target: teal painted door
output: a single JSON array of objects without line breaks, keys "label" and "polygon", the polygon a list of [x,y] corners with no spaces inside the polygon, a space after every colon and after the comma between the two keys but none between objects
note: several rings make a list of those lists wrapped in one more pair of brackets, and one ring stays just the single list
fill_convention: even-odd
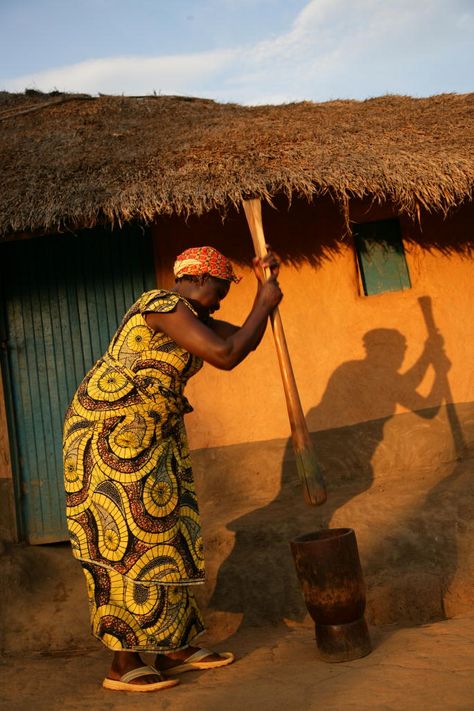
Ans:
[{"label": "teal painted door", "polygon": [[77,386],[94,361],[103,353],[126,310],[142,292],[156,287],[150,238],[140,227],[129,227],[121,231],[91,230],[72,235],[49,236],[0,245],[0,268],[3,296],[3,367],[6,372],[7,402],[11,403],[9,417],[22,537],[32,543],[44,543],[67,539],[61,454],[62,425],[66,408]]}]

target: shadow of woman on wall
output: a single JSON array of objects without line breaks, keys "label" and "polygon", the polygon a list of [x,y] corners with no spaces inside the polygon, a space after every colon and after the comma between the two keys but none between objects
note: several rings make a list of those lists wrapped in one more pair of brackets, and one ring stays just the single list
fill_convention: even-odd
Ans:
[{"label": "shadow of woman on wall", "polygon": [[[372,486],[374,475],[372,460],[384,439],[384,430],[388,421],[392,420],[398,403],[425,421],[434,419],[445,396],[446,377],[450,364],[444,352],[442,338],[437,331],[430,333],[422,352],[414,364],[401,372],[407,345],[405,337],[396,329],[378,328],[366,333],[363,338],[366,355],[363,359],[345,362],[336,369],[330,378],[320,403],[308,412],[307,421],[328,486],[328,500],[322,507],[314,508],[304,504],[290,440],[287,444],[283,459],[280,492],[270,503],[230,522],[228,529],[236,533],[232,552],[219,568],[215,587],[209,605],[210,610],[242,614],[242,624],[257,625],[282,622],[299,622],[305,617],[306,611],[296,579],[288,541],[303,533],[330,526],[336,512]],[[328,424],[336,413],[346,413],[345,419],[357,424],[328,429]],[[431,389],[426,396],[417,391],[431,365],[434,372]],[[364,421],[367,412],[373,412],[374,401],[384,416],[376,420]],[[378,561],[388,552],[378,548],[372,552]],[[413,451],[416,451],[416,431],[413,435]],[[439,492],[433,492],[434,499],[441,495],[441,486]],[[354,522],[347,520],[344,525],[353,526]],[[396,528],[392,533],[396,538]]]}]

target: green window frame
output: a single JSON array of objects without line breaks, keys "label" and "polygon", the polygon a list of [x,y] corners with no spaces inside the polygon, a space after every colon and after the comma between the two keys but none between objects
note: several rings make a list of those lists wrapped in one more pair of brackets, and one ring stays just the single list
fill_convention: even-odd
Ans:
[{"label": "green window frame", "polygon": [[353,229],[354,242],[361,279],[365,295],[372,295],[412,288],[401,233],[400,224],[398,219],[383,220],[356,224]]}]

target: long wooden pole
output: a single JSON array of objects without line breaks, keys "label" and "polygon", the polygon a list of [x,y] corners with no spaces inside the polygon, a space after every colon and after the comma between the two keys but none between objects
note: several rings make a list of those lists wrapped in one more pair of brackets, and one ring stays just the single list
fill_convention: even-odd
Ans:
[{"label": "long wooden pole", "polygon": [[[284,390],[291,430],[292,441],[295,454],[298,473],[303,485],[305,499],[308,504],[315,505],[321,505],[326,501],[327,495],[322,475],[317,463],[313,445],[309,434],[301,404],[279,310],[277,306],[271,314],[271,322]],[[256,255],[262,258],[267,251],[262,222],[261,203],[259,199],[243,200],[243,206],[253,242]],[[265,269],[265,277],[269,278],[269,270]]]},{"label": "long wooden pole", "polygon": [[[447,374],[446,372],[442,377],[444,381],[443,383],[444,397],[447,415],[452,435],[457,460],[462,460],[466,454],[467,448],[462,429],[456,410]],[[438,333],[433,313],[432,301],[430,296],[421,296],[418,299],[428,333],[428,337],[436,337]]]}]

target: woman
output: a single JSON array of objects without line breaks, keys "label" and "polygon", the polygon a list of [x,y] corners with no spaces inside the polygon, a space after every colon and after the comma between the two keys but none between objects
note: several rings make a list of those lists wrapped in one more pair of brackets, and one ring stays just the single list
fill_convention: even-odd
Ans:
[{"label": "woman", "polygon": [[[231,282],[239,282],[228,259],[210,246],[185,250],[177,259],[174,268],[176,280],[173,291],[155,290],[143,294],[126,314],[104,356],[91,369],[79,387],[66,414],[64,430],[64,461],[68,523],[74,555],[80,560],[87,582],[93,634],[115,653],[103,686],[110,689],[142,692],[162,689],[179,683],[170,674],[227,665],[233,661],[232,653],[220,655],[191,645],[204,628],[191,586],[204,582],[201,530],[183,418],[192,409],[183,394],[185,382],[201,368],[203,361],[226,371],[235,367],[260,343],[270,313],[283,297],[277,282],[278,263],[272,254],[253,262],[259,285],[251,311],[241,328],[211,317],[229,291]],[[144,666],[139,652],[156,652],[155,666]],[[270,267],[271,278],[263,283],[260,274],[263,263]]]}]

